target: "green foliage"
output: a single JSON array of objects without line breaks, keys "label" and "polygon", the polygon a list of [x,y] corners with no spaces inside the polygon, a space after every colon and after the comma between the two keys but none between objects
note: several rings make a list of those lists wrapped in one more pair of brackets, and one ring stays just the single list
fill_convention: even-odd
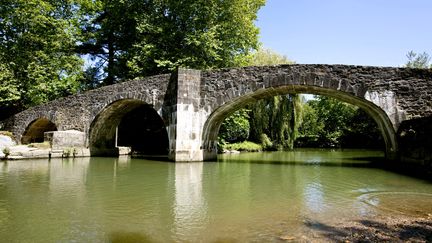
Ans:
[{"label": "green foliage", "polygon": [[342,135],[343,131],[348,125],[351,121],[355,111],[355,107],[348,104],[329,97],[323,96],[318,96],[316,100],[312,100],[308,103],[315,111],[320,123],[318,127],[322,127],[322,129],[318,134],[320,138],[320,144],[325,147],[332,147],[339,146],[340,142],[339,140]]},{"label": "green foliage", "polygon": [[253,55],[251,63],[252,65],[261,66],[269,65],[288,64],[293,64],[294,62],[290,60],[285,56],[283,56],[270,49],[262,48],[261,48]]},{"label": "green foliage", "polygon": [[62,157],[64,158],[75,157],[76,157],[77,153],[77,149],[74,147],[67,147],[69,148],[65,148],[63,151]]},{"label": "green foliage", "polygon": [[378,127],[374,120],[364,111],[358,108],[353,115],[350,122],[347,125],[346,129],[343,130],[343,133],[340,139],[341,146],[347,147],[364,148],[383,148],[384,142]]},{"label": "green foliage", "polygon": [[79,48],[82,54],[88,54],[95,59],[95,64],[87,69],[86,82],[88,87],[103,80],[104,84],[109,84],[121,79],[169,72],[181,66],[200,69],[206,69],[245,65],[250,58],[251,51],[258,48],[258,28],[254,25],[259,8],[264,5],[265,0],[248,0],[216,1],[198,0],[192,1],[160,0],[148,1],[132,0],[120,1],[96,0],[88,8],[93,11],[89,20],[82,25],[85,35],[83,43]]},{"label": "green foliage", "polygon": [[73,93],[77,90],[82,73],[81,68],[83,62],[74,52],[74,47],[77,40],[78,32],[73,1],[35,0],[4,0],[0,6],[0,103],[2,118],[13,112],[63,96]]},{"label": "green foliage", "polygon": [[136,75],[145,75],[169,71],[181,66],[202,69],[207,69],[245,65],[252,50],[258,48],[258,29],[254,24],[259,8],[264,5],[265,0],[235,0],[231,1],[197,0],[192,1],[158,0],[150,3],[145,13],[145,17],[137,19],[139,42],[134,45],[132,61],[128,63]]},{"label": "green foliage", "polygon": [[14,138],[13,133],[9,131],[0,131],[0,135],[7,136],[13,138]]},{"label": "green foliage", "polygon": [[408,61],[405,65],[406,67],[411,68],[432,68],[432,64],[430,62],[431,58],[429,54],[425,52],[418,54],[412,51],[411,51],[406,55],[408,60]]},{"label": "green foliage", "polygon": [[263,150],[262,146],[259,144],[248,141],[244,141],[242,142],[229,144],[225,144],[222,146],[223,150],[230,150],[241,151],[254,152],[258,152]]},{"label": "green foliage", "polygon": [[[298,134],[298,127],[302,119],[301,112],[302,108],[299,95],[287,95],[283,96],[276,96],[258,101],[251,107],[251,127],[253,128],[251,132],[251,137],[253,141],[261,141],[264,133],[270,140],[273,145],[272,149],[279,150],[287,148],[292,149],[296,138]],[[267,149],[269,146],[262,146]]]},{"label": "green foliage", "polygon": [[302,106],[303,110],[303,115],[302,119],[303,121],[299,129],[299,136],[296,141],[296,145],[301,147],[304,146],[308,146],[319,147],[319,139],[320,135],[325,133],[324,130],[324,124],[323,120],[319,117],[318,113],[310,104],[306,103]]},{"label": "green foliage", "polygon": [[82,8],[85,13],[86,18],[81,18],[82,42],[77,49],[81,54],[89,55],[93,63],[85,69],[82,89],[94,88],[102,85],[107,85],[115,83],[118,79],[130,78],[129,69],[126,64],[128,59],[131,58],[130,54],[130,50],[137,41],[137,18],[142,17],[146,17],[145,12],[140,11],[145,2],[133,0],[123,1],[97,0],[88,2]]},{"label": "green foliage", "polygon": [[[298,128],[302,121],[302,106],[299,95],[285,95],[283,96],[277,96],[264,99],[248,106],[250,110],[250,115],[249,119],[250,125],[250,140],[261,143],[264,150],[271,150],[292,149],[296,138],[298,134]],[[248,65],[265,65],[288,64],[294,63],[285,56],[282,56],[269,49],[258,49],[253,55]],[[232,126],[239,126],[230,122],[233,118],[228,116],[222,125],[220,132],[220,138],[225,138],[225,131],[229,129],[237,129]],[[230,142],[228,139],[221,142]]]},{"label": "green foliage", "polygon": [[261,133],[260,138],[260,142],[263,149],[264,150],[272,150],[273,146],[273,144],[269,137],[264,133]]},{"label": "green foliage", "polygon": [[[301,122],[302,105],[301,104],[299,95],[285,95],[272,97],[261,100],[250,106],[251,110],[251,117],[250,121],[252,129],[251,134],[251,139],[254,141],[261,142],[265,150],[285,149],[286,148],[292,149],[295,140],[297,136],[298,127]],[[250,64],[253,65],[266,65],[289,64],[294,63],[285,56],[282,56],[271,50],[263,48],[258,50],[254,55]]]},{"label": "green foliage", "polygon": [[317,147],[360,147],[377,148],[382,146],[382,138],[375,122],[371,117],[362,110],[356,107],[329,97],[321,96],[316,96],[314,100],[310,100],[303,108],[303,123],[299,129],[299,138],[296,142],[296,146]]},{"label": "green foliage", "polygon": [[51,148],[51,144],[47,141],[39,143],[32,143],[28,144],[28,147],[36,148],[41,149],[47,149]]},{"label": "green foliage", "polygon": [[5,147],[5,149],[4,147],[2,151],[3,153],[5,158],[9,158],[7,157],[9,156],[11,152],[9,147]]},{"label": "green foliage", "polygon": [[250,128],[248,110],[244,109],[239,109],[241,110],[236,111],[231,115],[225,119],[220,128],[219,135],[219,139],[230,143],[237,142],[241,142],[246,140],[249,136],[249,132]]}]

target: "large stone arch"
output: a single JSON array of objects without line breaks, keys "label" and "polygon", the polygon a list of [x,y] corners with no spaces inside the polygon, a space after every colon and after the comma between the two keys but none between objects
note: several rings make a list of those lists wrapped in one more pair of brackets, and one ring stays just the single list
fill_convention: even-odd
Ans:
[{"label": "large stone arch", "polygon": [[[355,105],[365,110],[376,122],[383,136],[386,146],[386,155],[389,160],[396,158],[398,150],[397,140],[395,135],[400,123],[405,120],[418,116],[424,116],[432,113],[430,95],[425,89],[432,88],[431,73],[427,71],[397,68],[370,67],[338,65],[281,65],[275,66],[250,67],[205,71],[198,74],[188,74],[200,77],[199,84],[201,88],[200,113],[203,121],[202,130],[198,131],[201,135],[201,146],[203,159],[216,159],[217,135],[220,124],[228,114],[250,102],[266,97],[290,93],[308,93],[326,95]],[[424,107],[424,109],[412,109],[415,107]]]},{"label": "large stone arch", "polygon": [[57,131],[57,127],[56,124],[47,118],[43,117],[42,117],[35,119],[29,123],[24,132],[21,136],[21,143],[24,144],[35,143],[39,143],[44,141],[44,133],[46,132],[53,131]]},{"label": "large stone arch", "polygon": [[257,100],[278,95],[307,93],[312,94],[323,95],[338,99],[338,100],[352,104],[361,108],[374,119],[378,126],[384,139],[386,147],[385,150],[387,158],[392,159],[396,156],[397,146],[396,134],[391,121],[384,110],[368,100],[357,97],[349,93],[327,88],[305,85],[289,85],[287,86],[280,86],[262,89],[235,98],[222,104],[210,114],[208,118],[204,124],[202,142],[203,140],[203,147],[211,150],[215,152],[217,148],[217,139],[220,126],[224,119],[233,112],[244,106]]},{"label": "large stone arch", "polygon": [[[88,142],[91,155],[118,155],[117,144],[116,145],[117,128],[126,115],[139,107],[146,106],[153,107],[141,99],[126,98],[124,99],[118,99],[108,104],[99,111],[92,121],[89,128]],[[164,123],[155,109],[154,113],[160,118],[160,122]]]}]

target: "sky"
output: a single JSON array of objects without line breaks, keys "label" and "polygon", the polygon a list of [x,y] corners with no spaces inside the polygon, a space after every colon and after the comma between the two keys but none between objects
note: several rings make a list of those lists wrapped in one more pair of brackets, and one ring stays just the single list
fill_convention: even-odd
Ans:
[{"label": "sky", "polygon": [[300,64],[341,64],[402,67],[407,61],[406,54],[412,50],[418,53],[426,52],[432,55],[432,0],[267,0],[266,5],[259,10],[256,24],[260,29],[260,40],[265,48],[269,48]]}]

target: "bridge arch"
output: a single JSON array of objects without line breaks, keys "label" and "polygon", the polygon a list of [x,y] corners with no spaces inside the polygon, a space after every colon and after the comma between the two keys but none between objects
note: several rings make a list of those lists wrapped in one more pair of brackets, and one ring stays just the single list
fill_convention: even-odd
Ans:
[{"label": "bridge arch", "polygon": [[303,85],[285,85],[274,87],[262,88],[250,93],[245,94],[224,102],[210,114],[204,125],[202,135],[203,149],[216,151],[219,129],[224,119],[233,112],[243,107],[248,104],[261,99],[278,95],[295,94],[305,93],[328,96],[356,106],[362,109],[374,119],[383,137],[385,144],[386,157],[390,159],[394,159],[397,151],[397,142],[396,133],[392,123],[385,111],[373,103],[363,98],[361,98],[351,93],[346,92],[330,88],[301,84]]},{"label": "bridge arch", "polygon": [[[118,155],[118,146],[127,146],[133,149],[151,153],[156,152],[167,154],[168,141],[168,137],[165,126],[165,123],[153,107],[147,103],[141,100],[130,98],[117,100],[105,106],[95,117],[90,125],[89,132],[89,148],[92,156],[109,155]],[[138,129],[145,132],[134,131],[137,127],[139,122],[143,123]],[[136,138],[127,140],[128,135]],[[157,139],[158,141],[152,143],[151,139]],[[130,123],[125,124],[125,119]],[[118,134],[120,130],[123,134]],[[155,147],[155,144],[160,147]],[[119,135],[123,135],[121,138]],[[145,147],[150,146],[150,148]]]},{"label": "bridge arch", "polygon": [[35,143],[39,143],[44,141],[44,133],[50,131],[57,131],[57,127],[55,123],[44,117],[41,117],[36,119],[29,123],[21,137],[21,143],[24,144]]}]

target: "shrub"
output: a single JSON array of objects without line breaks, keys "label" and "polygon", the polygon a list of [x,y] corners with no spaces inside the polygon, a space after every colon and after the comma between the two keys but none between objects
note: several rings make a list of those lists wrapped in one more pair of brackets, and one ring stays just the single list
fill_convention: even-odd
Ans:
[{"label": "shrub", "polygon": [[242,109],[235,112],[231,115],[225,119],[220,128],[219,135],[219,140],[223,140],[230,143],[239,142],[245,141],[249,136],[249,132],[250,128],[248,110]]},{"label": "shrub", "polygon": [[10,154],[10,148],[9,147],[5,147],[2,152],[3,152],[3,153],[6,159]]}]

